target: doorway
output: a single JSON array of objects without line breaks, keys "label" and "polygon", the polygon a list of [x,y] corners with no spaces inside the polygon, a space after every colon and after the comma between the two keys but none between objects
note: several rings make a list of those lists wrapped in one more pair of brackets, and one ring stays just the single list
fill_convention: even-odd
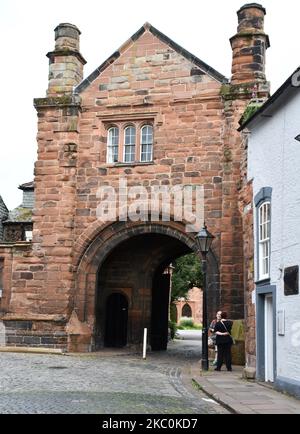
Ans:
[{"label": "doorway", "polygon": [[105,336],[104,343],[106,347],[123,347],[127,345],[127,334],[128,312],[128,303],[127,299],[123,294],[119,293],[113,293],[108,297],[106,305],[106,319]]},{"label": "doorway", "polygon": [[275,335],[276,327],[276,285],[264,285],[255,287],[257,296],[256,303],[257,303],[256,310],[256,331],[257,353],[257,378],[262,381],[270,382],[274,382],[276,378],[276,333]]},{"label": "doorway", "polygon": [[191,318],[192,316],[192,310],[189,304],[186,303],[183,307],[182,312],[182,317],[186,317]]},{"label": "doorway", "polygon": [[273,338],[274,340],[273,327],[273,301],[272,296],[273,295],[269,294],[265,296],[264,310],[265,336],[265,382],[274,382],[274,359],[273,357],[274,345]]}]

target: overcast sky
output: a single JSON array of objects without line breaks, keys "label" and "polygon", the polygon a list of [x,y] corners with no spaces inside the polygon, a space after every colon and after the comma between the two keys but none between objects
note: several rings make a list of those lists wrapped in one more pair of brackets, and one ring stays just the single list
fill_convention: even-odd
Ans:
[{"label": "overcast sky", "polygon": [[[37,146],[36,142],[37,122],[36,113],[33,107],[33,98],[46,96],[48,69],[48,60],[45,56],[47,52],[54,50],[54,29],[60,22],[69,22],[78,26],[81,31],[81,53],[87,61],[84,72],[85,77],[98,66],[147,21],[185,48],[226,76],[230,78],[231,54],[229,38],[235,34],[237,26],[236,11],[248,1],[238,0],[111,0],[107,1],[97,0],[0,0],[1,90],[0,120],[1,124],[0,167],[0,193],[10,210],[21,203],[22,194],[17,185],[33,180],[33,167],[36,156]],[[299,26],[300,4],[294,0],[262,0],[261,4],[266,8],[265,31],[270,35],[271,47],[267,52],[267,76],[271,83],[272,94],[300,64],[300,43]]]}]

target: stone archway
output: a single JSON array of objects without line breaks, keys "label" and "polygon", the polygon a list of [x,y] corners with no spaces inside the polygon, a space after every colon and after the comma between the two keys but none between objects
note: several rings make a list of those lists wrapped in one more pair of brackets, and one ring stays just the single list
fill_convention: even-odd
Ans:
[{"label": "stone archway", "polygon": [[[128,343],[137,346],[140,342],[141,329],[146,326],[151,329],[151,307],[154,276],[158,273],[162,274],[166,266],[177,257],[196,250],[193,234],[185,233],[183,224],[175,222],[142,223],[126,222],[117,222],[105,228],[98,233],[82,254],[78,265],[73,310],[80,325],[85,325],[85,337],[77,335],[81,343],[80,350],[84,352],[84,344],[87,350],[101,348],[104,344],[105,305],[104,301],[113,292],[122,292],[128,299]],[[213,297],[216,301],[219,296],[217,262],[211,254],[211,259],[215,289]],[[72,349],[76,344],[76,338],[72,335]],[[108,276],[116,276],[112,282]],[[115,265],[121,262],[125,262],[120,266]],[[217,300],[212,307],[214,311]],[[131,263],[126,265],[126,261]]]}]

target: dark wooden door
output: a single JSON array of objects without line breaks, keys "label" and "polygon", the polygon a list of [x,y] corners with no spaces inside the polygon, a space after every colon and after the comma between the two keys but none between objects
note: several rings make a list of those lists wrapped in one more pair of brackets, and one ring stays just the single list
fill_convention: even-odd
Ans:
[{"label": "dark wooden door", "polygon": [[109,296],[107,300],[106,311],[106,319],[105,342],[105,347],[124,347],[127,343],[127,333],[128,311],[128,304],[127,300],[125,296],[119,293],[114,293]]}]

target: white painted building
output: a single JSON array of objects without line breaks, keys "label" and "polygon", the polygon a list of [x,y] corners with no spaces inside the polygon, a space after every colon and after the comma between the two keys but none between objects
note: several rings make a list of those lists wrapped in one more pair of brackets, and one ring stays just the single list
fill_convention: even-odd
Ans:
[{"label": "white painted building", "polygon": [[253,191],[254,245],[255,295],[252,299],[256,306],[256,343],[257,377],[265,381],[274,382],[275,387],[300,397],[300,305],[299,282],[300,250],[300,67],[281,87],[242,127],[249,129],[248,148],[248,180],[253,179]]}]

